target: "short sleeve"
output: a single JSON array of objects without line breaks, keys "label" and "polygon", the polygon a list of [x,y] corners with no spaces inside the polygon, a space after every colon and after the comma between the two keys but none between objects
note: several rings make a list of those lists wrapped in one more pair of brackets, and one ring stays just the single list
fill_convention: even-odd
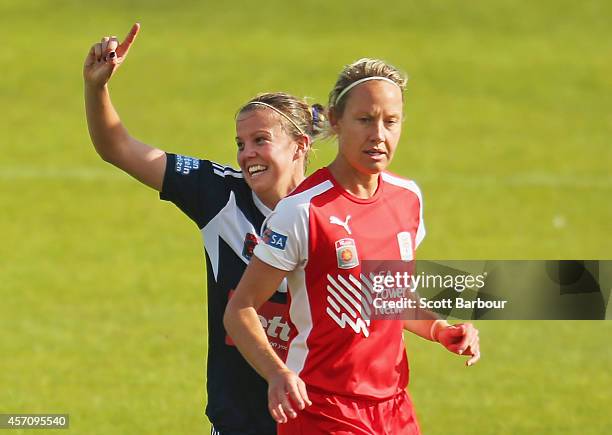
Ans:
[{"label": "short sleeve", "polygon": [[290,197],[280,201],[274,211],[264,223],[263,234],[263,243],[259,243],[255,248],[254,255],[262,261],[276,268],[287,271],[293,271],[306,263],[308,250],[308,205],[299,204]]},{"label": "short sleeve", "polygon": [[220,165],[213,162],[175,154],[167,153],[167,160],[162,189],[160,193],[160,199],[172,202],[196,223],[199,228],[203,228],[227,202],[230,194],[232,182],[243,182],[241,172]]}]

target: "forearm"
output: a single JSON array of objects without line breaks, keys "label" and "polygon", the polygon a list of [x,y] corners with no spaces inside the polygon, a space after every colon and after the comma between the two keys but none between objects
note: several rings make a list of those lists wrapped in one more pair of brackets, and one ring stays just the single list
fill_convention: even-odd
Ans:
[{"label": "forearm", "polygon": [[85,82],[85,99],[86,113],[89,131],[92,142],[96,150],[102,159],[121,169],[143,183],[161,192],[166,163],[166,156],[164,151],[150,146],[137,140],[130,136],[127,130],[122,124],[118,114],[113,105],[106,85],[100,87]]},{"label": "forearm", "polygon": [[239,307],[229,302],[224,318],[224,324],[227,332],[230,336],[243,356],[260,375],[268,381],[275,374],[288,369],[273,349],[268,340],[257,313],[254,307]]},{"label": "forearm", "polygon": [[107,84],[101,87],[91,85],[85,82],[85,99],[86,113],[89,132],[93,145],[98,153],[104,160],[114,164],[118,161],[123,147],[126,147],[131,139],[127,131],[122,124],[118,114],[113,105],[108,91]]},{"label": "forearm", "polygon": [[404,329],[405,329],[428,340],[437,341],[438,332],[450,324],[446,321],[433,316],[432,312],[432,317],[426,320],[404,320]]}]

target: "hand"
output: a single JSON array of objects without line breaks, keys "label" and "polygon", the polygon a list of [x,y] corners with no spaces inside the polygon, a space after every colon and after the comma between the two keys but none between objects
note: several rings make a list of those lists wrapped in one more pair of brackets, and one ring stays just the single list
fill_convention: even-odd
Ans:
[{"label": "hand", "polygon": [[103,37],[100,43],[94,44],[91,48],[85,60],[83,73],[86,84],[97,87],[103,87],[110,79],[114,72],[124,61],[127,56],[129,50],[140,30],[140,23],[135,23],[124,40],[119,44],[115,36],[107,37]]},{"label": "hand", "polygon": [[306,406],[310,406],[312,403],[309,399],[304,382],[292,371],[287,369],[277,373],[268,380],[268,402],[269,410],[274,420],[278,423],[284,423],[288,422],[287,415],[291,418],[296,418],[297,414],[294,408],[296,405],[299,410],[303,410]]},{"label": "hand", "polygon": [[448,351],[462,355],[473,356],[466,362],[466,366],[470,366],[476,363],[480,358],[478,330],[470,323],[465,323],[448,326],[439,331],[436,338]]}]

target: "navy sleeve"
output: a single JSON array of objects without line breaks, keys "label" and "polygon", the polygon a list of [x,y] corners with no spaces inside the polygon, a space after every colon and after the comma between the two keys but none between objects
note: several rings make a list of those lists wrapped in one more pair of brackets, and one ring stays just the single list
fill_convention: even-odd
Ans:
[{"label": "navy sleeve", "polygon": [[202,229],[227,203],[231,190],[231,181],[235,178],[242,179],[242,173],[207,160],[202,160],[190,157],[167,153],[167,161],[160,198],[172,202],[196,223]]}]

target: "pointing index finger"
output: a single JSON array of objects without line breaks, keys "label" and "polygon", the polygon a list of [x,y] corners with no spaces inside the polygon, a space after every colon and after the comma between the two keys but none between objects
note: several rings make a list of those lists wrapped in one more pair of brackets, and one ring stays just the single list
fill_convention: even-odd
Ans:
[{"label": "pointing index finger", "polygon": [[118,56],[125,56],[136,38],[138,34],[140,29],[140,24],[135,22],[131,28],[125,38],[117,48]]}]

